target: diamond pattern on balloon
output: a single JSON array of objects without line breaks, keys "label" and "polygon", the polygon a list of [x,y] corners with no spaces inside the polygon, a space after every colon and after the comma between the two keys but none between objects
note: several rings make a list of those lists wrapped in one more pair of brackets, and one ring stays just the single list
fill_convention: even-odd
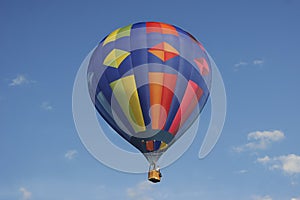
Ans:
[{"label": "diamond pattern on balloon", "polygon": [[116,68],[119,68],[120,65],[126,57],[130,55],[130,52],[125,51],[123,50],[117,49],[113,49],[106,57],[103,62],[104,65]]},{"label": "diamond pattern on balloon", "polygon": [[165,62],[179,55],[179,52],[172,46],[168,43],[167,42],[163,42],[154,46],[147,51],[151,53],[160,59],[164,62]]}]

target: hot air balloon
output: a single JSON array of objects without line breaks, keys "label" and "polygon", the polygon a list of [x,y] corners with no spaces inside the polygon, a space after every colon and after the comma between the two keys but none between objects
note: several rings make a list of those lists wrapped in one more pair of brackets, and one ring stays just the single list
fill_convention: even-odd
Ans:
[{"label": "hot air balloon", "polygon": [[149,163],[148,179],[153,182],[159,182],[161,178],[161,173],[156,163],[163,153],[183,135],[198,117],[208,99],[211,80],[211,64],[207,53],[203,46],[189,33],[176,26],[159,22],[140,22],[120,28],[112,32],[103,39],[95,49],[90,59],[87,73],[89,93],[92,101],[99,113],[104,119],[117,133],[140,151],[145,156]]}]

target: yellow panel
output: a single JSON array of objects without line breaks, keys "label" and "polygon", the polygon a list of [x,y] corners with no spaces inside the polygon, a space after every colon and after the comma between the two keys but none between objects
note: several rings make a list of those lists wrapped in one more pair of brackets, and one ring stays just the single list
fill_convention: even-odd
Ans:
[{"label": "yellow panel", "polygon": [[161,141],[160,150],[167,148],[168,146],[165,142]]},{"label": "yellow panel", "polygon": [[108,43],[116,40],[117,33],[119,32],[120,28],[110,33],[104,41],[102,46],[106,45]]},{"label": "yellow panel", "polygon": [[112,42],[118,39],[126,36],[130,36],[130,33],[132,25],[128,25],[128,26],[121,28],[118,29],[109,34],[105,40],[104,41],[102,46],[106,45],[107,43]]},{"label": "yellow panel", "polygon": [[142,112],[135,82],[135,79],[133,75],[132,75],[120,79],[113,82],[110,85],[117,100],[128,120],[132,126],[135,131],[138,132],[144,131],[146,130],[145,126]]},{"label": "yellow panel", "polygon": [[103,62],[103,64],[107,66],[111,66],[112,62],[115,61],[116,57],[115,52],[117,50],[113,49],[105,58]]},{"label": "yellow panel", "polygon": [[113,91],[113,93],[120,106],[123,111],[123,112],[129,121],[136,133],[137,131],[138,133],[138,128],[136,127],[134,122],[132,122],[134,121],[129,119],[131,119],[131,115],[130,113],[132,112],[130,106],[129,107],[129,102],[127,102],[127,96],[125,91],[121,80],[119,80],[112,82],[110,85]]},{"label": "yellow panel", "polygon": [[118,39],[126,36],[130,36],[130,33],[132,25],[128,25],[128,26],[121,28],[118,33],[116,37],[116,39]]},{"label": "yellow panel", "polygon": [[126,51],[118,49],[113,49],[105,58],[103,62],[104,65],[116,68],[118,68],[125,58],[129,55],[130,55],[130,53]]},{"label": "yellow panel", "polygon": [[129,103],[134,115],[135,121],[138,125],[144,128],[143,130],[145,130],[145,126],[142,112],[138,94],[136,86],[135,81],[134,75],[130,75],[132,76],[129,76],[122,78],[122,83],[123,81],[124,88],[127,94],[128,99],[130,99]]},{"label": "yellow panel", "polygon": [[123,61],[130,53],[128,52],[129,53],[125,53],[117,58],[116,61],[118,66],[119,68],[119,66]]}]

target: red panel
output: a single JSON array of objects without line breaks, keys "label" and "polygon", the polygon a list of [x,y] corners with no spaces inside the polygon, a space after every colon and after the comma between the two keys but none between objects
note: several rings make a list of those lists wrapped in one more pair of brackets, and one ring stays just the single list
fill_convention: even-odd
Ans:
[{"label": "red panel", "polygon": [[157,22],[146,22],[146,26],[147,28],[150,27],[157,27],[161,28],[161,23]]},{"label": "red panel", "polygon": [[174,119],[170,128],[169,127],[169,132],[175,136],[179,128],[181,121],[181,108],[179,108]]},{"label": "red panel", "polygon": [[160,119],[160,123],[159,128],[160,126],[162,130],[165,124],[166,120],[166,119],[169,113],[170,108],[174,94],[174,92],[177,80],[177,75],[173,74],[164,74],[163,87],[162,95],[163,97],[161,100],[161,104],[163,108],[164,106],[165,112],[164,114],[162,110],[161,112]]},{"label": "red panel", "polygon": [[161,28],[160,23],[156,22],[146,22],[146,32],[148,33],[155,32],[162,33],[162,29]]},{"label": "red panel", "polygon": [[168,24],[155,22],[146,22],[146,31],[147,33],[156,32],[163,34],[170,34],[178,36],[178,32],[176,30],[174,26]]},{"label": "red panel", "polygon": [[187,86],[186,90],[179,108],[172,123],[170,129],[169,127],[169,132],[174,135],[175,135],[181,126],[183,125],[199,102],[199,100],[203,94],[203,90],[194,82],[190,80]]},{"label": "red panel", "polygon": [[164,55],[164,62],[174,57],[178,56],[179,55],[175,53],[169,52],[166,51]]},{"label": "red panel", "polygon": [[149,151],[153,151],[154,149],[154,142],[152,141],[146,141],[146,149]]}]

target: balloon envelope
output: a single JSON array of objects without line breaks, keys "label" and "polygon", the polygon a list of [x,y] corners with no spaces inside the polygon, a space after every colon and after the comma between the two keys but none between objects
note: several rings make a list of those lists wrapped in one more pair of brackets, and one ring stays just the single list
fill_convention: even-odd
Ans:
[{"label": "balloon envelope", "polygon": [[143,153],[150,163],[155,163],[160,156],[187,130],[199,115],[209,96],[209,91],[211,80],[211,70],[209,58],[203,46],[189,33],[175,26],[157,22],[142,22],[129,25],[114,31],[105,37],[95,49],[90,60],[87,74],[89,91],[92,100],[99,113],[112,128],[121,136]]}]

